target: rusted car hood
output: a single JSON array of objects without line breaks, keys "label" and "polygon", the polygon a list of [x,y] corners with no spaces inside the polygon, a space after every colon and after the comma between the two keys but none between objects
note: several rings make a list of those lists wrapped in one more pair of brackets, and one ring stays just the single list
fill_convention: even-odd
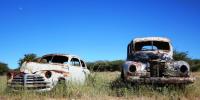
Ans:
[{"label": "rusted car hood", "polygon": [[25,64],[24,62],[20,68],[20,71],[26,73],[34,73],[38,71],[47,70],[64,70],[62,69],[67,68],[67,65],[62,64],[48,63],[44,63],[30,62],[25,62]]}]

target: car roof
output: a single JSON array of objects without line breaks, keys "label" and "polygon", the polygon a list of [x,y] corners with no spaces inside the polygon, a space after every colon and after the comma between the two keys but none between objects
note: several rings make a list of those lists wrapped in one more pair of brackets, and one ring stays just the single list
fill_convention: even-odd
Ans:
[{"label": "car roof", "polygon": [[41,57],[52,56],[64,56],[72,58],[74,57],[75,58],[79,58],[80,60],[80,57],[76,55],[68,54],[55,53],[51,53],[53,54],[47,54]]},{"label": "car roof", "polygon": [[135,42],[149,41],[157,41],[170,42],[171,40],[165,37],[145,37],[141,38],[136,38],[132,41]]}]

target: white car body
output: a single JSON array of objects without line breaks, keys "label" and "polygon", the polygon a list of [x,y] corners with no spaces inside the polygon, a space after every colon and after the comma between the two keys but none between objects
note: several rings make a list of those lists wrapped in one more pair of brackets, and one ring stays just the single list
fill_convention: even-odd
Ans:
[{"label": "white car body", "polygon": [[59,81],[63,80],[66,82],[72,82],[78,84],[84,84],[85,81],[90,72],[87,68],[87,67],[84,61],[79,58],[79,57],[74,55],[60,54],[47,54],[49,55],[44,55],[39,61],[35,62],[24,62],[20,68],[20,72],[16,73],[9,73],[10,78],[9,78],[8,82],[8,86],[17,90],[19,88],[25,88],[38,91],[48,91],[52,89],[56,86]]}]

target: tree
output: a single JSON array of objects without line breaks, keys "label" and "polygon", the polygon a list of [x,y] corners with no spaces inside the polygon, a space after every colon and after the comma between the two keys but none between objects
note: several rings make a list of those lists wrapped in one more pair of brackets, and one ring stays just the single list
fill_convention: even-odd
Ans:
[{"label": "tree", "polygon": [[188,52],[182,52],[174,50],[173,55],[173,59],[175,60],[179,60],[190,61],[191,59],[192,58],[188,57]]},{"label": "tree", "polygon": [[19,64],[20,67],[25,61],[29,62],[34,61],[37,57],[37,55],[33,53],[29,53],[31,54],[25,54],[24,57],[20,59],[18,64]]},{"label": "tree", "polygon": [[6,74],[9,70],[8,65],[4,63],[0,62],[0,75],[2,75]]},{"label": "tree", "polygon": [[184,52],[176,51],[175,49],[173,57],[175,61],[176,60],[182,60],[187,61],[190,65],[190,70],[194,72],[196,71],[200,71],[200,59],[192,59],[188,56],[188,52]]}]

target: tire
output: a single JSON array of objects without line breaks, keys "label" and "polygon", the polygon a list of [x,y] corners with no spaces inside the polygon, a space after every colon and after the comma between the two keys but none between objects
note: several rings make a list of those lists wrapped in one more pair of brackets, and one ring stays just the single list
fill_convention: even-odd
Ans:
[{"label": "tire", "polygon": [[58,83],[59,84],[65,84],[65,79],[63,78],[59,78]]},{"label": "tire", "polygon": [[122,81],[125,81],[124,72],[122,68],[121,73],[121,77]]}]

